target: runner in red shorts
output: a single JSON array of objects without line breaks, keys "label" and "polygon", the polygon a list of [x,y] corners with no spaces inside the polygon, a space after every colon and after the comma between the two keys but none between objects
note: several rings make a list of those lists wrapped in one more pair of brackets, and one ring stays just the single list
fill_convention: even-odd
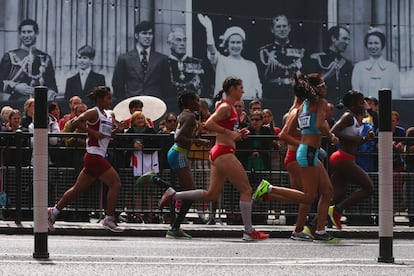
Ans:
[{"label": "runner in red shorts", "polygon": [[105,158],[109,142],[112,134],[118,131],[122,131],[127,125],[120,125],[114,130],[114,119],[111,111],[108,110],[112,102],[112,93],[109,87],[101,86],[97,86],[88,96],[91,100],[95,101],[96,106],[88,110],[75,119],[71,124],[82,132],[87,133],[86,150],[84,158],[84,166],[75,183],[71,188],[66,191],[55,207],[48,208],[48,219],[49,229],[53,231],[56,218],[62,209],[76,199],[80,193],[87,189],[98,179],[105,183],[108,187],[106,216],[102,222],[103,227],[114,232],[123,232],[122,228],[118,227],[115,221],[114,216],[116,204],[121,185],[120,177],[113,167]]}]

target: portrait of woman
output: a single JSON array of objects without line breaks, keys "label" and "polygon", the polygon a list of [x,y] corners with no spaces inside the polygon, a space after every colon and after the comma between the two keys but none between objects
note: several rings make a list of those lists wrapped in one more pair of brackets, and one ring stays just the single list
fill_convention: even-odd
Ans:
[{"label": "portrait of woman", "polygon": [[400,90],[400,80],[398,66],[394,63],[386,60],[384,56],[384,48],[386,44],[386,35],[378,28],[371,27],[368,31],[364,39],[364,45],[368,51],[369,59],[361,61],[355,64],[352,74],[352,86],[354,90],[361,91],[366,96],[372,96],[378,98],[378,91],[383,88],[388,88],[392,90],[392,99],[399,98]]}]

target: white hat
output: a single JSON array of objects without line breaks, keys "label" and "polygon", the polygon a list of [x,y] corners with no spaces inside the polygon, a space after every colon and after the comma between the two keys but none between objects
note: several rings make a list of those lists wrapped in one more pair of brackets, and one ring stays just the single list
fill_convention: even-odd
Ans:
[{"label": "white hat", "polygon": [[223,35],[222,34],[219,38],[223,41],[222,42],[220,45],[220,47],[224,47],[225,42],[226,42],[231,35],[237,34],[241,36],[244,41],[246,39],[246,35],[244,30],[240,27],[236,26],[232,26],[232,27],[227,28]]},{"label": "white hat", "polygon": [[156,97],[150,96],[135,96],[126,99],[117,104],[112,111],[115,113],[115,118],[119,121],[125,120],[131,116],[129,109],[129,102],[132,100],[137,99],[143,102],[143,110],[142,110],[146,117],[152,119],[150,120],[155,121],[164,115],[167,109],[166,105],[163,100]]}]

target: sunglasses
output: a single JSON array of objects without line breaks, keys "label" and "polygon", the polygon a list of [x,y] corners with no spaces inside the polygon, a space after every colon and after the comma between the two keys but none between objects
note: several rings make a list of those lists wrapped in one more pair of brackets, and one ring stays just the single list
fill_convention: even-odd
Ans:
[{"label": "sunglasses", "polygon": [[252,118],[249,120],[254,121],[260,121],[263,119],[257,118]]}]

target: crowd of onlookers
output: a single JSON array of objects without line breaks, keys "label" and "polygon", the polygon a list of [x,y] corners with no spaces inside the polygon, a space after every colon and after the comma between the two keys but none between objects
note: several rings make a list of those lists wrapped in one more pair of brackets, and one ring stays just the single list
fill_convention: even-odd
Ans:
[{"label": "crowd of onlookers", "polygon": [[[144,116],[143,109],[143,103],[139,100],[132,100],[129,105],[131,116],[127,121],[128,127],[125,133],[138,135],[128,135],[116,137],[113,142],[114,146],[108,155],[115,168],[124,167],[131,167],[135,178],[150,170],[157,171],[167,168],[166,153],[173,141],[172,136],[177,126],[177,113],[167,113],[161,118],[154,122]],[[263,109],[260,100],[251,100],[246,110],[244,101],[236,102],[234,106],[239,116],[239,128],[247,127],[250,131],[249,139],[238,142],[237,156],[247,171],[285,170],[282,162],[286,148],[284,142],[277,137],[283,125],[276,125],[272,113],[269,109]],[[74,96],[69,100],[70,113],[62,115],[60,105],[55,102],[50,102],[48,106],[48,128],[50,149],[49,153],[50,165],[63,166],[81,163],[85,144],[85,135],[64,136],[52,135],[59,133],[79,133],[71,125],[72,119],[86,111],[87,107],[78,96]],[[394,189],[394,204],[398,211],[404,211],[413,204],[412,189],[413,184],[411,178],[397,173],[414,171],[414,141],[409,137],[414,137],[414,127],[405,128],[399,124],[400,120],[398,111],[392,111],[393,151]],[[23,112],[10,106],[3,106],[1,110],[1,132],[33,132],[34,99],[30,98],[25,103]],[[378,139],[361,144],[359,153],[356,157],[356,163],[369,173],[378,172]],[[370,130],[378,135],[378,100],[372,96],[365,99],[367,111],[363,120],[362,137]],[[209,169],[208,153],[209,147],[194,147],[190,156],[194,169]],[[207,100],[201,98],[201,108],[198,116],[200,123],[200,134],[210,135],[213,140],[215,135],[210,133],[202,126],[212,112],[209,108]],[[12,150],[5,150],[2,161],[4,165],[16,165],[16,152]],[[1,145],[5,147],[17,145],[15,136],[1,135]],[[334,105],[328,105],[327,120],[332,127],[336,120],[333,116]],[[31,151],[25,149],[22,161],[23,166],[30,165]],[[30,148],[34,138],[26,135],[21,144],[23,148]],[[335,147],[327,143],[325,148],[329,155],[335,151]],[[60,147],[71,147],[78,150],[70,151],[56,150]],[[165,134],[160,137],[156,134]]]}]

